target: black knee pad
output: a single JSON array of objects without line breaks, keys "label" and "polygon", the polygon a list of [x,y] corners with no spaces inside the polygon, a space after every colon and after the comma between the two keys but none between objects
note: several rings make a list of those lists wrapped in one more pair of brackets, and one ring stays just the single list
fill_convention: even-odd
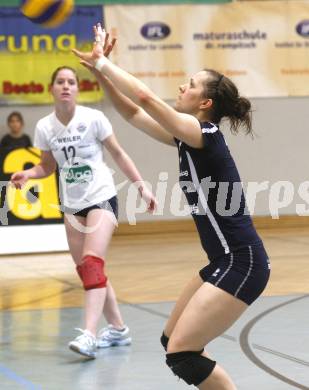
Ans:
[{"label": "black knee pad", "polygon": [[163,331],[161,338],[160,337],[160,341],[162,345],[165,350],[166,351],[167,351],[167,347],[169,339],[164,333]]},{"label": "black knee pad", "polygon": [[185,381],[189,385],[193,385],[197,386],[209,377],[215,367],[216,362],[201,355],[201,351],[197,352],[191,351],[186,352],[168,353],[166,356],[166,364],[170,367],[174,374]]}]

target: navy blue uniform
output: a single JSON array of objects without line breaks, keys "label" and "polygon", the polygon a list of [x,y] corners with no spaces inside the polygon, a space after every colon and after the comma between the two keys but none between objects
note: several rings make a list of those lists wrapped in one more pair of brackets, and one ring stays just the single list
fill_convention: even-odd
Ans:
[{"label": "navy blue uniform", "polygon": [[201,270],[200,274],[203,280],[211,283],[223,289],[249,304],[253,302],[265,288],[269,277],[269,265],[268,258],[260,238],[256,232],[249,214],[246,208],[246,203],[238,171],[224,138],[217,125],[205,121],[201,126],[204,144],[202,149],[193,148],[176,139],[179,153],[180,167],[180,184],[190,206],[192,215],[198,231],[202,245],[208,256],[210,264]]}]

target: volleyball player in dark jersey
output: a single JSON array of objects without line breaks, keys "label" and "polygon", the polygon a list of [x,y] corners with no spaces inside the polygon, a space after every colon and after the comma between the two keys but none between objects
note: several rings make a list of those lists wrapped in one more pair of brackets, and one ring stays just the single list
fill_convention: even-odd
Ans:
[{"label": "volleyball player in dark jersey", "polygon": [[246,212],[245,201],[238,172],[219,126],[222,118],[229,119],[232,132],[237,133],[242,125],[248,134],[252,132],[251,123],[251,104],[246,98],[240,97],[237,88],[231,80],[218,72],[209,69],[201,71],[192,76],[186,84],[180,86],[175,109],[169,106],[140,81],[117,66],[103,56],[102,46],[105,36],[99,24],[94,28],[95,42],[92,53],[75,52],[95,74],[108,93],[117,110],[132,124],[154,138],[164,143],[177,146],[179,154],[180,168],[180,184],[191,207],[194,220],[204,249],[210,261],[188,285],[181,295],[166,325],[161,341],[167,351],[166,362],[173,372],[187,383],[192,384],[203,390],[232,390],[237,389],[228,374],[204,352],[204,346],[227,330],[262,292],[266,285],[270,274],[268,258],[261,240],[255,230],[250,217]]}]

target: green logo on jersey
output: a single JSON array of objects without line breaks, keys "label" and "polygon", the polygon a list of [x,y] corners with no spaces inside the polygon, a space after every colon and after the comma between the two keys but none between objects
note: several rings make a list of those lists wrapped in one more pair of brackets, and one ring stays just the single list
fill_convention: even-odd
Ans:
[{"label": "green logo on jersey", "polygon": [[66,182],[70,184],[73,183],[87,183],[93,180],[93,173],[91,167],[87,165],[82,165],[84,166],[75,166],[68,168],[64,168],[62,169],[62,173],[64,176]]}]

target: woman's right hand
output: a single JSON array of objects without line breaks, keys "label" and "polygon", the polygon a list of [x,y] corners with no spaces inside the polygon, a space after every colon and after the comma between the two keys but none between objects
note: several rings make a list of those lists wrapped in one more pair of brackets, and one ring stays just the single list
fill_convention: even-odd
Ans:
[{"label": "woman's right hand", "polygon": [[102,27],[100,23],[98,23],[93,27],[94,37],[94,42],[92,50],[92,52],[82,52],[76,49],[72,49],[72,52],[84,62],[86,62],[94,67],[96,62],[100,57],[103,57],[106,49],[109,55],[110,49],[108,52],[108,47],[105,47],[106,36],[106,32],[105,31]]},{"label": "woman's right hand", "polygon": [[103,43],[103,55],[108,58],[109,55],[113,49],[116,42],[116,38],[112,38],[110,42],[110,34],[103,29],[101,29],[103,28],[99,29],[97,34]]},{"label": "woman's right hand", "polygon": [[16,189],[20,189],[25,185],[29,178],[29,177],[26,171],[19,171],[21,172],[17,172],[12,175],[10,181],[11,185],[13,185]]},{"label": "woman's right hand", "polygon": [[[101,29],[97,30],[97,35],[101,41],[102,43],[103,51],[103,55],[108,58],[113,49],[116,42],[116,38],[112,38],[110,41],[110,34],[101,28]],[[81,59],[80,63],[93,73],[96,77],[100,77],[101,73],[97,70],[96,70],[92,64],[86,61],[82,60]]]}]

